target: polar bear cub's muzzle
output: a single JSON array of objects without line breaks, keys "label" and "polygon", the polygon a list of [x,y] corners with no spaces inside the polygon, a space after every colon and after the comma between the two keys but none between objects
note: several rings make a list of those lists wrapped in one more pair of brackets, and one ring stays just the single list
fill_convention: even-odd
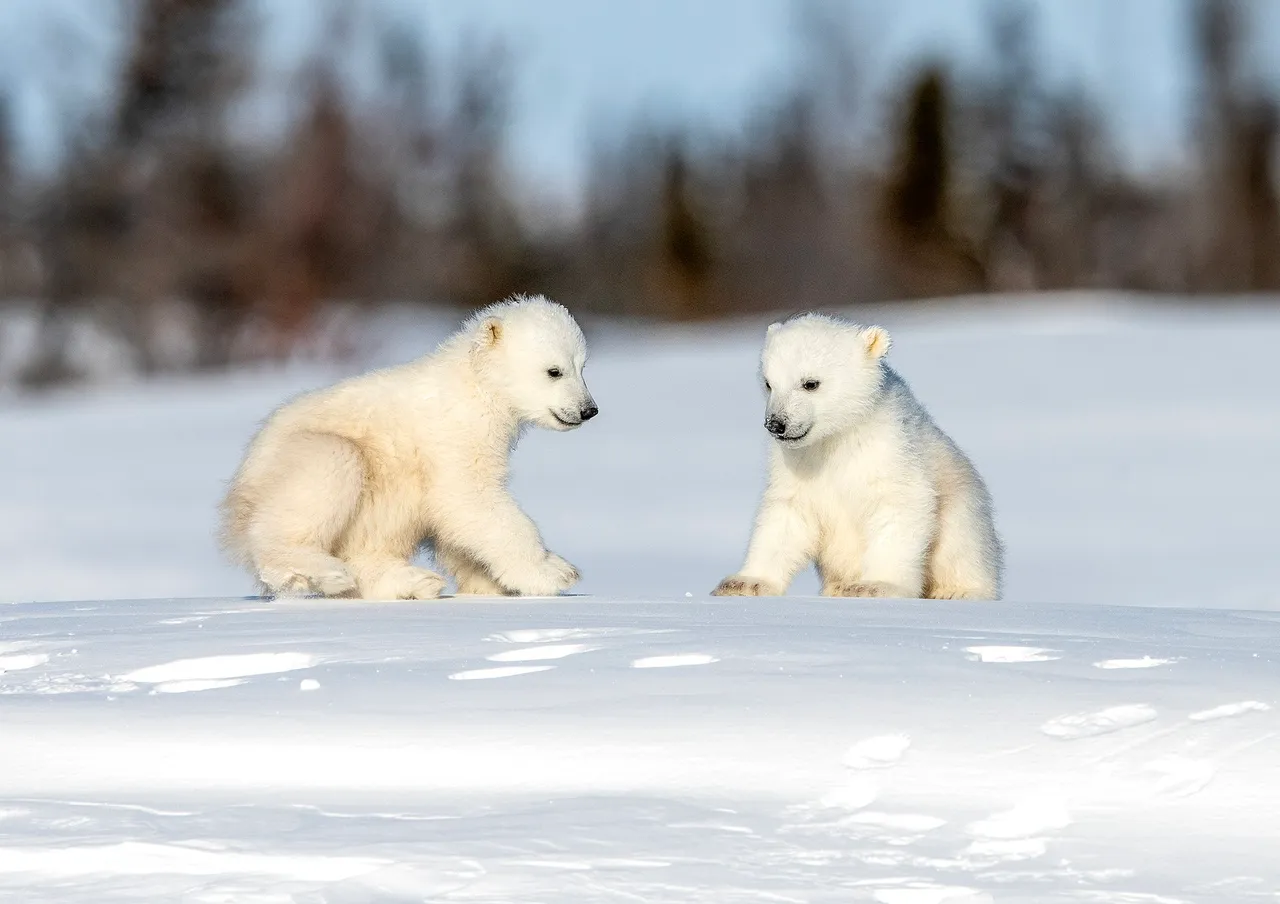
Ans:
[{"label": "polar bear cub's muzzle", "polygon": [[798,444],[808,436],[812,428],[812,421],[791,417],[784,413],[769,411],[764,422],[765,428],[775,439],[784,444]]},{"label": "polar bear cub's muzzle", "polygon": [[[548,369],[549,379],[566,384],[561,391],[570,394],[571,398],[568,402],[553,406],[548,409],[552,420],[551,428],[563,431],[575,429],[598,414],[598,408],[580,373],[565,373],[558,368]],[[549,376],[559,372],[561,376]]]},{"label": "polar bear cub's muzzle", "polygon": [[580,426],[586,421],[590,420],[598,414],[598,408],[592,398],[588,395],[576,411],[563,409],[559,410],[553,409],[550,412],[559,429],[570,430]]}]

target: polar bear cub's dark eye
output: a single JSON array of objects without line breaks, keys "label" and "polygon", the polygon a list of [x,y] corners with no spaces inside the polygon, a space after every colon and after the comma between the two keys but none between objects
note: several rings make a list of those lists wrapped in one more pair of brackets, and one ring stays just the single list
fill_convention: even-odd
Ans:
[{"label": "polar bear cub's dark eye", "polygon": [[771,384],[766,380],[764,384],[765,388],[767,391],[771,391]]},{"label": "polar bear cub's dark eye", "polygon": [[550,378],[554,379],[558,379],[562,376],[562,372],[560,368],[556,367],[552,367],[547,370],[547,374]]},{"label": "polar bear cub's dark eye", "polygon": [[803,381],[802,385],[805,390],[811,392],[816,391],[820,385],[820,381],[811,379]]}]

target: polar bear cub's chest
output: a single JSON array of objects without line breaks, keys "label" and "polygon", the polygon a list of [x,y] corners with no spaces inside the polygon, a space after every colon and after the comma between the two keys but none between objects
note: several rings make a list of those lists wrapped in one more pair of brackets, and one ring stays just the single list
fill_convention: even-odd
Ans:
[{"label": "polar bear cub's chest", "polygon": [[810,458],[803,467],[796,469],[797,497],[820,523],[829,524],[859,523],[870,517],[886,499],[897,494],[905,483],[913,482],[911,465],[899,436],[890,431],[877,430],[840,438]]}]

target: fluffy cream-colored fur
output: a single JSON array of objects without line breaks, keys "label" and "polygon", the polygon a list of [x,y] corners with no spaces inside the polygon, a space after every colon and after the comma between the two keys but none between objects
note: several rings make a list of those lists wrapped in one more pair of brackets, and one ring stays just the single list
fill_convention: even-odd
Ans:
[{"label": "fluffy cream-colored fur", "polygon": [[883,360],[891,341],[885,331],[811,313],[769,328],[761,363],[768,399],[765,427],[773,436],[768,482],[744,565],[713,592],[718,595],[782,595],[800,568],[816,562],[825,595],[840,596],[995,600],[1000,597],[1003,553],[994,524],[990,494],[969,459],[934,423],[902,379]]},{"label": "fluffy cream-colored fur", "polygon": [[272,414],[251,443],[222,505],[224,548],[252,571],[269,592],[356,596],[373,599],[425,599],[437,597],[447,585],[444,576],[410,563],[420,546],[432,546],[438,566],[456,579],[460,593],[550,595],[566,590],[579,579],[573,565],[546,549],[536,527],[507,491],[508,458],[524,426],[534,424],[557,430],[572,430],[597,412],[582,376],[587,351],[581,330],[567,310],[539,296],[516,298],[479,311],[433,354],[408,364],[366,374],[290,401]]}]

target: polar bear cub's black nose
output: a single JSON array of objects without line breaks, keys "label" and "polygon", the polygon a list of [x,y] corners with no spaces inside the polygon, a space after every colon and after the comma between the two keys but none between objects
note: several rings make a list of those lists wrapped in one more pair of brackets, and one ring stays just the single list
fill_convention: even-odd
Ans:
[{"label": "polar bear cub's black nose", "polygon": [[598,414],[598,408],[594,403],[580,410],[581,420],[584,422],[593,418]]},{"label": "polar bear cub's black nose", "polygon": [[780,417],[776,415],[770,415],[765,422],[766,429],[772,434],[776,436],[781,436],[786,433],[787,426],[786,422]]}]

